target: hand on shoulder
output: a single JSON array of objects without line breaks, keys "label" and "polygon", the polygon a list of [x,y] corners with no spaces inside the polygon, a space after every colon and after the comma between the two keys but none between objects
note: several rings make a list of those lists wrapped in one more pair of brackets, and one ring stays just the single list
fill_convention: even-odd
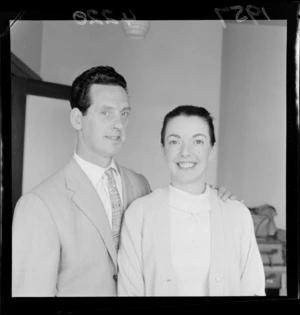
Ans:
[{"label": "hand on shoulder", "polygon": [[214,185],[210,185],[211,188],[215,190],[216,190],[218,197],[222,199],[223,201],[232,200],[236,200],[242,202],[240,203],[244,203],[244,200],[238,200],[238,198],[237,196],[233,194],[228,190],[224,187],[218,187]]}]

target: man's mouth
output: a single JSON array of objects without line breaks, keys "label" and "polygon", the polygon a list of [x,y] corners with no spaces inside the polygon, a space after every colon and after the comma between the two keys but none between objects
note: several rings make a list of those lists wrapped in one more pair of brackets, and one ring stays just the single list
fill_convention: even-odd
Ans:
[{"label": "man's mouth", "polygon": [[193,162],[177,162],[179,163],[175,163],[181,168],[186,169],[190,169],[195,167],[197,163]]},{"label": "man's mouth", "polygon": [[106,138],[108,138],[110,140],[116,141],[120,141],[121,140],[121,136],[106,136]]}]

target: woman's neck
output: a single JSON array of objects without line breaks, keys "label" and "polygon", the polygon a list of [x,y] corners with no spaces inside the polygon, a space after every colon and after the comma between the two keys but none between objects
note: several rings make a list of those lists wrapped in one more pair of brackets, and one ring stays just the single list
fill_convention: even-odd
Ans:
[{"label": "woman's neck", "polygon": [[171,180],[171,185],[176,188],[180,189],[184,191],[192,194],[197,195],[204,193],[206,186],[205,182],[197,183],[191,183],[181,184],[176,182],[172,182]]}]

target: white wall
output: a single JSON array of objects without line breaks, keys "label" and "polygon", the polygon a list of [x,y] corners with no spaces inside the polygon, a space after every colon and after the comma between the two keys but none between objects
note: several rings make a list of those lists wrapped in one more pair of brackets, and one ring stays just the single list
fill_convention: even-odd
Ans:
[{"label": "white wall", "polygon": [[65,165],[69,160],[74,151],[75,141],[75,131],[69,123],[70,117],[69,112],[69,105],[68,101],[29,95],[28,94],[26,102],[26,120],[24,140],[23,180],[22,185],[22,193],[26,193],[46,178],[53,174]]},{"label": "white wall", "polygon": [[11,34],[11,51],[20,59],[30,68],[37,74],[40,75],[41,65],[42,40],[43,26],[43,21],[24,21],[20,20],[15,22],[10,30]]},{"label": "white wall", "polygon": [[[110,65],[123,75],[127,81],[132,102],[133,112],[129,126],[127,139],[122,151],[116,159],[122,164],[144,174],[148,179],[153,189],[168,183],[168,173],[161,156],[160,145],[160,131],[164,115],[173,108],[181,104],[192,104],[204,106],[215,116],[217,133],[219,121],[222,27],[220,21],[152,21],[151,29],[144,40],[129,39],[124,33],[120,25],[105,25],[93,24],[79,25],[72,21],[45,21],[43,29],[42,61],[41,74],[43,80],[70,85],[75,77],[88,68],[98,65]],[[215,182],[217,169],[217,159],[212,163],[208,177],[209,182]]]},{"label": "white wall", "polygon": [[219,147],[218,184],[223,185],[245,200],[245,204],[249,206],[256,206],[266,203],[273,205],[279,214],[275,217],[277,226],[285,229],[286,215],[286,89],[286,26],[265,25],[261,26],[245,23],[227,23],[227,27],[224,32],[222,80]]}]

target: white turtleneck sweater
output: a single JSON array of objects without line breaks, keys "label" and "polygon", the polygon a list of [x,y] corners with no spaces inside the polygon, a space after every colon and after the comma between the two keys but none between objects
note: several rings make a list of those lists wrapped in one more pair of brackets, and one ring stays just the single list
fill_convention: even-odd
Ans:
[{"label": "white turtleneck sweater", "polygon": [[170,212],[170,226],[171,252],[172,262],[177,281],[178,296],[208,296],[208,281],[210,262],[210,212],[211,208],[209,198],[210,189],[207,184],[204,193],[197,195],[192,194],[176,188],[170,184],[170,198],[169,202]]}]

